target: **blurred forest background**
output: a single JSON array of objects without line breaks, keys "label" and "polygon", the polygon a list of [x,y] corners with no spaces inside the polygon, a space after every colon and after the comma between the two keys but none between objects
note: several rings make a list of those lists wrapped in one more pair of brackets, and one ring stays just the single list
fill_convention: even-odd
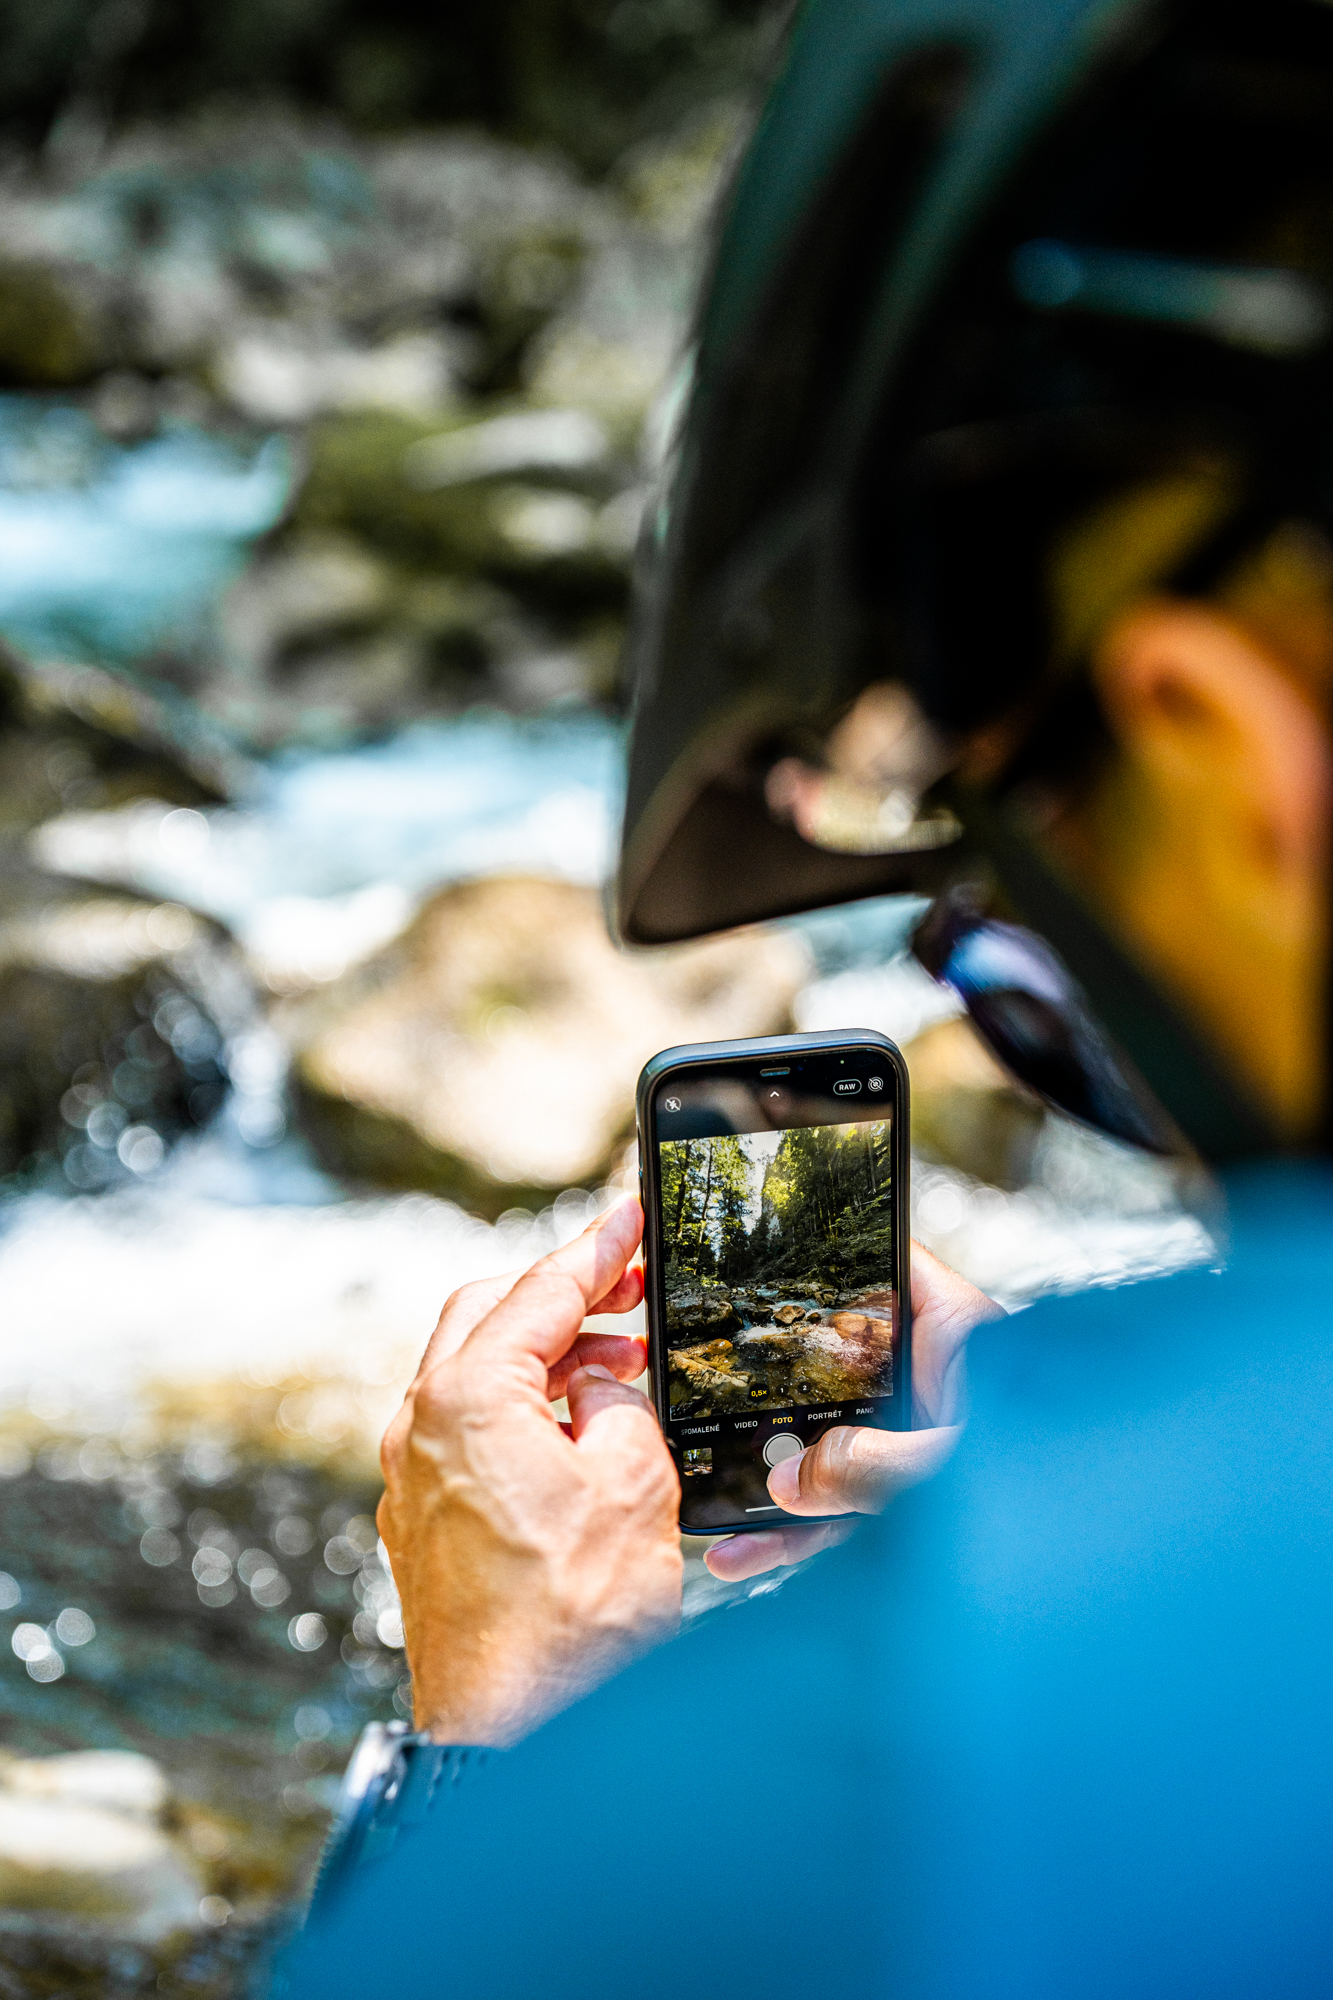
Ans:
[{"label": "blurred forest background", "polygon": [[[800,1027],[880,1026],[908,1048],[914,1083],[914,1225],[929,1244],[1009,1302],[1185,1261],[1205,1241],[1165,1176],[1045,1113],[994,1069],[941,993],[901,955],[913,911],[886,902],[652,955],[617,953],[601,917],[619,807],[624,702],[618,674],[633,545],[667,451],[716,197],[780,52],[786,9],[763,0],[461,0],[444,10],[361,0],[0,0],[0,1311],[0,1986],[6,1994],[227,1995],[249,1991],[307,1884],[342,1766],[362,1721],[411,1711],[395,1595],[375,1542],[376,1442],[448,1290],[569,1238],[632,1174],[632,1086],[642,1061],[669,1043]],[[694,1555],[686,1608],[718,1598]]]}]

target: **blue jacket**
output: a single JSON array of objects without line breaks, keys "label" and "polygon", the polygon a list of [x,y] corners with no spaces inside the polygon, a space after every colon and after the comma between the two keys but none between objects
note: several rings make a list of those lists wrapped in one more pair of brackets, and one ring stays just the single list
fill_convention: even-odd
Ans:
[{"label": "blue jacket", "polygon": [[299,1946],[288,1969],[292,2000],[433,1995],[469,2000],[772,2000],[794,1993],[1002,1999],[1320,1994],[1333,1986],[1333,1176],[1316,1169],[1268,1169],[1236,1188],[1230,1267],[1043,1305],[973,1339],[971,1428],[949,1471],[772,1596],[714,1616],[474,1776]]}]

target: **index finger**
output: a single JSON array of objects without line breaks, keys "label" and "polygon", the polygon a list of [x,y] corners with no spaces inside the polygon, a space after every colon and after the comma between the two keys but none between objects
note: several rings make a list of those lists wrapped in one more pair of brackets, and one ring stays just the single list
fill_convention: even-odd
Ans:
[{"label": "index finger", "polygon": [[584,1317],[605,1299],[622,1277],[642,1238],[643,1215],[638,1201],[630,1197],[593,1222],[576,1240],[536,1262],[470,1333],[464,1348],[471,1355],[493,1362],[505,1358],[531,1358],[548,1371],[577,1341]]},{"label": "index finger", "polygon": [[515,1270],[473,1281],[459,1288],[447,1299],[425,1349],[418,1370],[418,1377],[459,1349],[472,1331],[517,1282],[520,1274]]}]

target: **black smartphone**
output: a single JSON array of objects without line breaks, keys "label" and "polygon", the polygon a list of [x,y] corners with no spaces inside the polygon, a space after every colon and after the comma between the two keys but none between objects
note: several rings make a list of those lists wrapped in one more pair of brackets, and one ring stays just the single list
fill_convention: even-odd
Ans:
[{"label": "black smartphone", "polygon": [[644,1067],[637,1092],[650,1372],[658,1415],[682,1480],[681,1531],[700,1535],[759,1529],[792,1518],[771,1500],[766,1482],[772,1466],[840,1423],[904,1430],[911,1424],[908,1198],[908,1079],[902,1056],[889,1039],[868,1029],[683,1046],[663,1051]]}]

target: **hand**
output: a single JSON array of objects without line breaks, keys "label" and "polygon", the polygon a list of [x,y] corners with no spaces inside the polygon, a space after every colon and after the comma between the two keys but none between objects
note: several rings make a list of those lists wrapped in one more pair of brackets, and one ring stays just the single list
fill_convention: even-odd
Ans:
[{"label": "hand", "polygon": [[[913,1241],[912,1250],[912,1366],[914,1430],[904,1433],[849,1426],[833,1427],[802,1455],[784,1460],[768,1476],[769,1495],[789,1513],[814,1515],[879,1513],[896,1493],[933,1475],[947,1459],[961,1431],[966,1340],[975,1324],[1003,1316],[1003,1309]],[[706,1564],[717,1577],[730,1582],[800,1561],[847,1538],[855,1523],[834,1521],[807,1528],[786,1526],[720,1541],[706,1553]]]},{"label": "hand", "polygon": [[[450,1297],[403,1406],[385,1436],[382,1454],[386,1488],[377,1516],[401,1599],[418,1726],[440,1741],[488,1746],[511,1743],[677,1628],[680,1611],[679,1482],[655,1415],[643,1396],[627,1385],[645,1366],[644,1342],[580,1330],[585,1315],[630,1311],[642,1297],[642,1272],[626,1268],[640,1241],[643,1213],[628,1200],[525,1273],[469,1285]],[[567,1394],[572,1422],[562,1427],[550,1406]]]}]

